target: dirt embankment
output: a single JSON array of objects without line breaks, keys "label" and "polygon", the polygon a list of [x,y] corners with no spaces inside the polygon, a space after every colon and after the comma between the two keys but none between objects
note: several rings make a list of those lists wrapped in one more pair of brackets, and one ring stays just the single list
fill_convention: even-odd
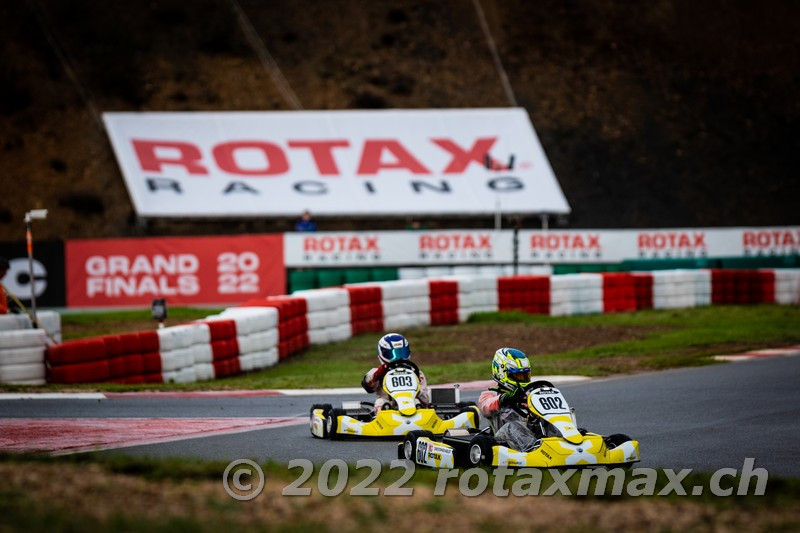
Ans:
[{"label": "dirt embankment", "polygon": [[[634,4],[600,0],[567,5],[558,1],[480,1],[518,103],[526,108],[573,210],[568,222],[571,227],[650,227],[796,224],[800,181],[794,176],[798,137],[797,73],[800,69],[799,3],[791,2],[717,4],[659,1]],[[294,220],[137,220],[102,125],[88,111],[185,111],[290,110],[248,43],[228,0],[95,2],[91,0],[39,0],[0,3],[0,158],[4,164],[0,200],[0,240],[21,241],[23,212],[32,208],[49,208],[50,218],[36,227],[37,238],[52,239],[159,234],[220,234],[290,230]],[[338,3],[240,0],[240,4],[305,109],[496,107],[509,106],[472,3],[346,0]],[[321,219],[320,229],[401,229],[407,222],[401,219]],[[491,217],[428,219],[426,227],[492,227]],[[523,221],[527,227],[538,227],[538,218]]]}]

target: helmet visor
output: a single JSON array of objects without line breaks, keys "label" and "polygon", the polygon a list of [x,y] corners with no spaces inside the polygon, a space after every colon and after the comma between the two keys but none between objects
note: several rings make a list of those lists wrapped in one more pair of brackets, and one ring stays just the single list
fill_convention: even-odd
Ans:
[{"label": "helmet visor", "polygon": [[508,378],[514,381],[521,382],[530,382],[530,369],[525,369],[508,369],[507,374]]},{"label": "helmet visor", "polygon": [[391,362],[395,361],[406,360],[410,358],[410,350],[409,346],[404,346],[399,348],[385,349],[382,350],[383,355],[387,360]]}]

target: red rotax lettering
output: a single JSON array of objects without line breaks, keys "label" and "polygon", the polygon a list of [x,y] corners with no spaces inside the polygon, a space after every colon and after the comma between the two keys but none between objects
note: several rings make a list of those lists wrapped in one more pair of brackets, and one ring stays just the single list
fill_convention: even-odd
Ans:
[{"label": "red rotax lettering", "polygon": [[533,234],[530,241],[531,249],[558,250],[579,250],[600,249],[599,234],[567,234],[549,233],[547,234]]},{"label": "red rotax lettering", "polygon": [[[393,140],[366,140],[364,144],[363,150],[357,173],[360,175],[376,175],[380,170],[389,169],[404,169],[414,174],[430,174],[430,171],[409,152],[399,141]],[[395,162],[384,162],[382,158],[384,151],[389,152],[395,158]]]},{"label": "red rotax lettering", "polygon": [[378,237],[365,237],[366,243],[366,251],[373,251],[377,252],[379,251],[378,242]]},{"label": "red rotax lettering", "polygon": [[468,151],[463,149],[450,139],[431,139],[431,141],[451,154],[452,158],[448,166],[444,169],[443,173],[447,174],[458,173],[463,173],[469,164],[475,162],[483,166],[485,155],[489,153],[492,147],[496,141],[496,137],[478,138]]},{"label": "red rotax lettering", "polygon": [[706,247],[705,238],[705,233],[694,233],[693,236],[694,241],[693,242],[693,246],[697,248],[704,248]]},{"label": "red rotax lettering", "polygon": [[421,251],[429,250],[440,251],[476,250],[481,249],[486,249],[491,250],[491,239],[490,235],[478,235],[476,242],[476,237],[470,234],[440,234],[438,235],[424,235],[420,237],[419,246]]},{"label": "red rotax lettering", "polygon": [[[161,172],[163,165],[183,166],[189,174],[200,175],[208,175],[208,170],[203,166],[201,150],[193,144],[187,142],[169,141],[152,141],[136,139],[131,140],[142,170],[150,172]],[[164,155],[165,150],[174,154],[177,150],[177,155]]]},{"label": "red rotax lettering", "polygon": [[305,238],[303,242],[303,248],[304,252],[322,252],[326,253],[337,252],[380,252],[377,236],[369,236],[365,237],[357,236],[340,236],[310,237]]},{"label": "red rotax lettering", "polygon": [[[289,171],[289,163],[282,149],[275,144],[259,141],[239,141],[218,144],[213,149],[213,154],[219,168],[231,174],[254,176],[261,176],[281,174]],[[234,155],[236,151],[243,149],[257,150],[263,153],[266,161],[266,167],[252,169],[242,168],[236,160]]]},{"label": "red rotax lettering", "polygon": [[691,234],[684,232],[659,232],[657,233],[639,233],[637,239],[639,249],[651,249],[655,250],[672,249],[681,249],[704,248],[706,247],[704,232],[695,232]]},{"label": "red rotax lettering", "polygon": [[306,140],[308,141],[289,141],[287,145],[291,148],[302,148],[309,149],[320,175],[340,175],[339,170],[333,155],[333,148],[346,148],[351,144],[346,140],[336,140],[326,141],[322,140],[316,141]]},{"label": "red rotax lettering", "polygon": [[800,245],[800,230],[760,230],[758,231],[747,231],[743,232],[743,243],[745,247],[756,247],[760,248],[779,247],[795,247]]}]

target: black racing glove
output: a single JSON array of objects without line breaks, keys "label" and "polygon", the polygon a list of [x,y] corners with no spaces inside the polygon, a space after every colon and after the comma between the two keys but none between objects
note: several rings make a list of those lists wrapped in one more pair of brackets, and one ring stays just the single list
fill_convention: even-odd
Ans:
[{"label": "black racing glove", "polygon": [[499,402],[501,406],[506,407],[516,404],[520,403],[524,400],[526,395],[525,391],[522,387],[518,386],[514,391],[501,393]]}]

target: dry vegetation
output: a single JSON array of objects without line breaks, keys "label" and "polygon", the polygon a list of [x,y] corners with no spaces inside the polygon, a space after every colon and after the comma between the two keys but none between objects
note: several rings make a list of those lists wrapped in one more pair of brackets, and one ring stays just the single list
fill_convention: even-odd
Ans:
[{"label": "dry vegetation", "polygon": [[[237,502],[226,496],[220,479],[153,480],[147,477],[115,473],[98,464],[48,464],[16,462],[0,464],[0,475],[4,480],[2,491],[5,510],[0,523],[41,525],[60,517],[59,529],[126,530],[151,530],[155,527],[200,531],[235,527],[251,530],[363,531],[365,527],[383,527],[387,524],[400,531],[492,531],[499,525],[526,530],[557,527],[563,531],[713,531],[718,532],[791,530],[800,525],[800,509],[796,506],[764,504],[715,505],[706,500],[663,498],[613,498],[609,499],[552,497],[496,497],[489,491],[480,497],[466,498],[459,494],[456,486],[449,485],[445,496],[433,496],[433,482],[414,485],[414,497],[322,497],[315,489],[311,497],[281,497],[281,491],[293,478],[268,476],[264,492],[251,502]],[[19,518],[24,512],[33,513],[27,519]]]}]

